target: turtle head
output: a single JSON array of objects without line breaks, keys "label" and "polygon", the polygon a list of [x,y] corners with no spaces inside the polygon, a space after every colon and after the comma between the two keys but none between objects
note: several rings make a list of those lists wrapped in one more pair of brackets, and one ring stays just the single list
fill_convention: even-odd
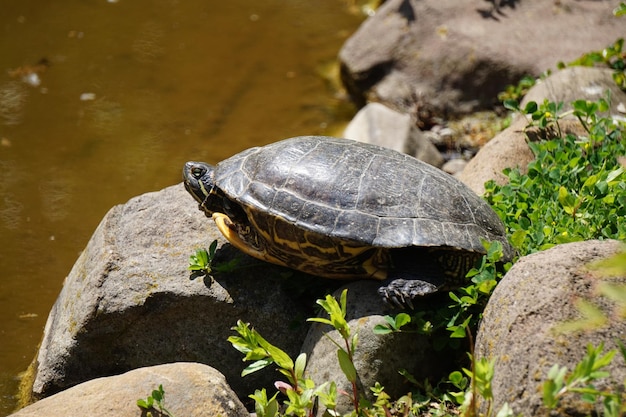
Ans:
[{"label": "turtle head", "polygon": [[213,166],[203,162],[198,162],[190,161],[185,163],[183,170],[183,179],[185,188],[194,198],[199,204],[199,208],[207,214],[207,216],[211,216],[213,212],[220,210],[223,205],[223,199],[220,195],[215,183],[215,171]]}]

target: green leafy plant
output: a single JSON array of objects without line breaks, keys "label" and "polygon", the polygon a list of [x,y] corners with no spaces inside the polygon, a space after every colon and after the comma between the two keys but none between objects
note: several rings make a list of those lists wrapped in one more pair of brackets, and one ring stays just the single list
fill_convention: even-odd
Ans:
[{"label": "green leafy plant", "polygon": [[[295,362],[283,351],[265,340],[256,330],[250,328],[248,324],[238,320],[237,324],[233,329],[240,335],[228,337],[228,341],[238,350],[244,354],[244,360],[253,362],[243,370],[241,375],[245,376],[262,369],[272,364],[276,365],[280,373],[286,377],[288,382],[279,382],[275,384],[279,390],[289,398],[285,401],[286,413],[298,416],[307,416],[314,407],[320,392],[324,387],[315,387],[313,381],[304,378],[304,371],[306,364],[306,354],[299,355]],[[278,392],[269,399],[265,390],[257,390],[251,397],[255,402],[255,409],[259,417],[272,417],[278,414],[278,403],[276,399]]]},{"label": "green leafy plant", "polygon": [[394,317],[388,315],[384,316],[384,320],[388,323],[384,325],[379,324],[374,327],[373,332],[376,334],[382,335],[394,332],[400,331],[401,328],[411,322],[411,316],[406,313],[400,313]]},{"label": "green leafy plant", "polygon": [[533,77],[529,75],[522,77],[516,85],[508,85],[503,92],[498,94],[498,98],[501,102],[514,101],[519,102],[525,96],[530,89],[532,87],[536,84],[537,80]]},{"label": "green leafy plant", "polygon": [[[612,119],[605,114],[609,107],[610,97],[595,102],[584,100],[573,101],[571,110],[564,112],[562,104],[545,101],[542,105],[530,101],[522,110],[516,100],[505,101],[506,108],[526,115],[530,125],[544,130],[552,129],[557,138],[529,143],[536,159],[529,165],[527,174],[515,169],[505,170],[509,184],[499,186],[493,182],[487,183],[485,197],[503,220],[514,248],[522,255],[549,248],[558,243],[595,238],[626,239],[626,227],[621,220],[626,214],[626,178],[618,157],[626,154],[625,124]],[[480,296],[488,297],[500,276],[497,266],[498,254],[495,250],[483,258],[483,262],[467,275],[472,278],[472,284],[449,294],[455,304],[448,328],[453,339],[467,337],[475,322],[474,313],[479,318],[484,306]],[[448,383],[455,387],[448,393],[462,408],[464,415],[478,415],[475,406],[478,397],[490,403],[489,384],[492,376],[489,372],[489,363],[482,359],[472,362],[471,370],[454,371],[449,376]],[[593,304],[580,301],[580,307],[584,319],[568,325],[586,328],[606,320]],[[587,132],[584,136],[564,135],[559,125],[561,120],[568,115],[575,116]],[[622,292],[619,285],[603,283],[598,287],[610,291],[612,299],[626,298],[626,291]],[[506,404],[496,415],[509,415],[513,412]],[[467,377],[472,378],[471,387],[467,386]],[[494,411],[489,408],[487,415],[492,415]]]},{"label": "green leafy plant", "polygon": [[355,410],[358,415],[359,407],[359,393],[357,385],[357,372],[354,363],[354,355],[358,340],[358,334],[352,335],[349,325],[345,318],[346,314],[347,300],[347,289],[341,293],[340,302],[328,294],[324,300],[317,300],[317,304],[321,306],[325,312],[329,315],[329,319],[317,317],[306,320],[330,325],[341,334],[343,346],[326,335],[338,348],[337,353],[337,357],[342,371],[352,386],[352,400]]},{"label": "green leafy plant", "polygon": [[[620,220],[626,215],[626,177],[618,159],[619,155],[626,155],[625,124],[607,117],[598,116],[596,112],[608,107],[607,99],[594,103],[579,100],[572,103],[573,109],[571,113],[580,119],[587,132],[586,137],[569,134],[554,140],[544,140],[528,143],[536,158],[528,165],[528,172],[524,174],[518,169],[508,169],[504,171],[508,179],[507,185],[498,185],[492,181],[486,183],[485,198],[504,221],[513,244],[522,255],[549,248],[556,244],[598,238],[626,239],[626,224]],[[534,118],[541,127],[549,120],[558,125],[559,114]],[[548,103],[531,114],[543,113],[547,107],[557,109],[561,106]],[[532,111],[534,106],[526,107],[523,112]]]},{"label": "green leafy plant", "polygon": [[[244,354],[244,361],[253,362],[241,372],[244,376],[273,364],[287,381],[277,381],[274,386],[288,398],[283,403],[283,415],[278,411],[280,407],[277,398],[278,392],[269,398],[265,390],[257,390],[251,397],[255,402],[255,409],[259,417],[282,415],[307,416],[315,415],[319,403],[324,404],[326,416],[340,416],[336,409],[336,402],[338,393],[336,381],[330,381],[318,386],[311,380],[303,376],[306,365],[306,354],[300,354],[294,362],[286,353],[268,342],[255,330],[245,323],[239,321],[233,328],[239,335],[229,337],[228,341],[238,350]],[[341,293],[339,301],[328,294],[324,299],[317,300],[317,304],[328,314],[328,318],[318,316],[307,320],[329,325],[340,334],[341,340],[330,339],[337,347],[337,359],[342,372],[351,385],[352,393],[342,393],[349,396],[353,407],[352,416],[387,416],[391,409],[408,410],[420,406],[413,403],[409,395],[392,403],[380,383],[370,389],[376,400],[372,403],[367,402],[357,386],[357,371],[354,364],[354,355],[358,342],[358,335],[352,333],[346,319],[347,289]]]},{"label": "green leafy plant", "polygon": [[[254,362],[243,370],[242,376],[246,375],[264,368],[271,364],[275,364],[282,375],[286,376],[287,382],[276,382],[277,388],[287,396],[285,414],[289,415],[304,416],[310,415],[315,410],[320,399],[331,414],[335,408],[337,391],[335,382],[326,383],[316,387],[313,381],[304,377],[304,372],[306,365],[306,354],[300,354],[295,362],[283,351],[269,343],[255,330],[250,328],[248,324],[239,321],[233,329],[240,335],[229,337],[228,341],[238,350],[244,354],[244,360]],[[353,388],[352,401],[357,414],[360,406],[357,385],[356,369],[353,362],[353,356],[358,340],[357,335],[351,335],[349,326],[345,319],[347,291],[343,291],[339,302],[330,295],[323,300],[316,301],[329,314],[329,319],[323,318],[312,318],[308,321],[315,321],[330,325],[339,332],[343,340],[341,345],[333,340],[338,347],[337,356],[341,369]],[[268,399],[265,391],[257,391],[251,398],[255,400],[258,416],[275,416],[277,408],[276,395]]]},{"label": "green leafy plant", "polygon": [[503,254],[502,244],[497,241],[492,242],[482,241],[487,253],[482,259],[481,263],[467,273],[467,277],[471,280],[471,283],[455,291],[448,293],[452,303],[447,306],[446,323],[446,328],[450,333],[449,338],[466,338],[468,329],[476,329],[487,301],[496,284],[510,267],[511,263],[500,265]]},{"label": "green leafy plant", "polygon": [[188,270],[198,273],[209,275],[214,271],[217,272],[228,272],[232,271],[238,267],[239,259],[235,258],[227,262],[218,264],[214,264],[214,260],[217,248],[218,241],[214,240],[209,247],[208,251],[203,248],[196,250],[195,254],[190,256]]},{"label": "green leafy plant", "polygon": [[146,411],[148,417],[152,417],[152,411],[155,411],[155,405],[158,409],[159,413],[166,416],[175,417],[165,406],[165,392],[162,385],[159,385],[158,389],[153,390],[151,394],[145,399],[141,399],[137,400],[137,406]]}]

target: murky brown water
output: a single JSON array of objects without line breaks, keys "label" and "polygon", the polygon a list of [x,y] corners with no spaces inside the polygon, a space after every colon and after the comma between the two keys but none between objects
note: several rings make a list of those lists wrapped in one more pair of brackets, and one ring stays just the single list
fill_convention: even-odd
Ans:
[{"label": "murky brown water", "polygon": [[126,202],[129,198],[179,182],[182,164],[190,158],[215,162],[248,147],[296,135],[326,133],[339,119],[340,101],[319,73],[334,60],[342,43],[364,18],[350,11],[345,0],[194,0],[122,0],[72,1],[2,0],[0,27],[0,417],[12,412],[18,373],[24,370],[35,354],[47,315],[69,270],[104,214],[114,205]]}]

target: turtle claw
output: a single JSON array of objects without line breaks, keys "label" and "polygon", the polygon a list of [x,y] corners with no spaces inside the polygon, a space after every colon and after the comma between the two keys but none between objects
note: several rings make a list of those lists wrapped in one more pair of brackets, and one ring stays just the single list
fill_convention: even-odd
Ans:
[{"label": "turtle claw", "polygon": [[385,288],[381,288],[378,292],[383,297],[383,301],[388,305],[393,308],[402,309],[407,309],[414,310],[414,307],[411,298],[405,298],[400,292],[396,291],[389,291]]}]

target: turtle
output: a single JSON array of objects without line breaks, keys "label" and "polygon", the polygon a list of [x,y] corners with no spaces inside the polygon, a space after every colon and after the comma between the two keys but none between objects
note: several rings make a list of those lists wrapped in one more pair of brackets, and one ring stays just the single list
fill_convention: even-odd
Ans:
[{"label": "turtle", "polygon": [[457,288],[465,282],[465,275],[486,252],[482,241],[498,241],[502,244],[505,262],[512,258],[513,250],[508,241],[502,221],[487,203],[464,184],[441,170],[401,152],[353,140],[322,136],[299,136],[243,151],[214,165],[201,162],[188,161],[183,168],[184,186],[199,204],[199,209],[213,219],[219,230],[230,243],[241,251],[258,259],[322,277],[337,279],[376,279],[381,281],[377,292],[391,305],[411,308],[418,298],[441,291]]}]

